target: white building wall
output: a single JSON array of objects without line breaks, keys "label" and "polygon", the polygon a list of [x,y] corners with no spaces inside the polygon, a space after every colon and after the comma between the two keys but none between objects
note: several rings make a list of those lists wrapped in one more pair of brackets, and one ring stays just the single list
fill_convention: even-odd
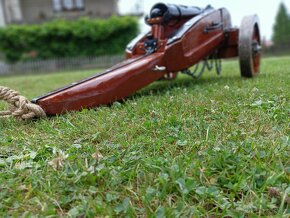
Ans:
[{"label": "white building wall", "polygon": [[6,25],[5,18],[4,9],[3,0],[0,0],[0,27],[4,27]]},{"label": "white building wall", "polygon": [[84,0],[84,10],[76,11],[55,11],[53,7],[53,0],[0,0],[0,26],[4,26],[13,23],[36,23],[50,20],[59,17],[70,19],[75,18],[82,16],[95,17],[106,17],[110,16],[114,14],[118,14],[117,0]]},{"label": "white building wall", "polygon": [[98,17],[107,17],[113,14],[118,14],[117,0],[84,0],[84,10],[78,11],[54,11],[53,0],[20,0],[20,4],[22,11],[22,19],[24,23],[31,23],[40,21],[50,20],[56,17],[68,18],[76,18],[81,16]]},{"label": "white building wall", "polygon": [[20,4],[19,0],[5,0],[6,8],[5,7],[6,19],[7,19],[6,21],[7,23],[16,22],[21,22],[22,20],[22,15],[21,11]]}]

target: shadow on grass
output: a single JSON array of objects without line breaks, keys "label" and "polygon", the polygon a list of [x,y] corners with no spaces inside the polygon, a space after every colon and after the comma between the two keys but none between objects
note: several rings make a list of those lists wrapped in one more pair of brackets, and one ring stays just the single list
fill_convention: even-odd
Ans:
[{"label": "shadow on grass", "polygon": [[207,89],[209,87],[218,82],[226,84],[230,84],[235,81],[243,79],[238,75],[228,76],[227,77],[215,76],[210,76],[202,78],[196,79],[194,79],[188,76],[182,75],[180,76],[174,80],[168,81],[158,81],[139,91],[131,96],[126,98],[125,100],[132,100],[143,96],[156,95],[162,95],[168,91],[173,89],[176,88],[183,88],[194,87],[195,85],[202,86],[201,88]]}]

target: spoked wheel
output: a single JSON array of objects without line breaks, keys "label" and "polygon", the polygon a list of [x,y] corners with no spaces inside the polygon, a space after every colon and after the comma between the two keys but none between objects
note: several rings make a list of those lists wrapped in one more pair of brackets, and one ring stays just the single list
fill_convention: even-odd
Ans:
[{"label": "spoked wheel", "polygon": [[241,76],[250,78],[258,75],[260,71],[261,48],[261,39],[260,34],[259,21],[257,15],[251,15],[253,16],[248,16],[243,18],[239,33],[239,57]]}]

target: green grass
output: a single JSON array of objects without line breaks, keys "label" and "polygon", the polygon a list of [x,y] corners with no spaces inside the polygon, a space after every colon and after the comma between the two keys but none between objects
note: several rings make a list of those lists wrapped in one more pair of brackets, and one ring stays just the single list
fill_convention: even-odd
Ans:
[{"label": "green grass", "polygon": [[[20,216],[29,217],[33,215],[56,217],[62,216],[81,217],[125,217],[145,216],[152,217],[274,217],[289,217],[290,169],[289,156],[290,152],[289,133],[290,57],[264,59],[261,75],[254,79],[241,79],[237,61],[225,62],[222,76],[218,77],[213,72],[207,73],[199,80],[194,80],[186,76],[179,76],[177,80],[170,82],[157,82],[133,95],[123,103],[116,103],[111,106],[67,114],[62,116],[31,122],[21,122],[14,119],[0,119],[0,216]],[[14,88],[30,98],[37,96],[68,83],[90,75],[92,72],[75,72],[42,76],[0,77],[0,84]]]}]

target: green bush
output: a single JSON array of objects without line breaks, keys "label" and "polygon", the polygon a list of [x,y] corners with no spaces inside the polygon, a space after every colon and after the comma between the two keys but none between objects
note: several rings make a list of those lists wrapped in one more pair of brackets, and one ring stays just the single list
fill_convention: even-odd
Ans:
[{"label": "green bush", "polygon": [[137,19],[133,17],[118,17],[114,16],[107,20],[82,18],[76,21],[57,20],[39,25],[12,25],[5,28],[0,28],[0,49],[4,54],[9,62],[14,62],[27,59],[45,59],[63,57],[68,57],[93,56],[115,54],[123,52],[126,45],[138,32],[138,26]]}]

